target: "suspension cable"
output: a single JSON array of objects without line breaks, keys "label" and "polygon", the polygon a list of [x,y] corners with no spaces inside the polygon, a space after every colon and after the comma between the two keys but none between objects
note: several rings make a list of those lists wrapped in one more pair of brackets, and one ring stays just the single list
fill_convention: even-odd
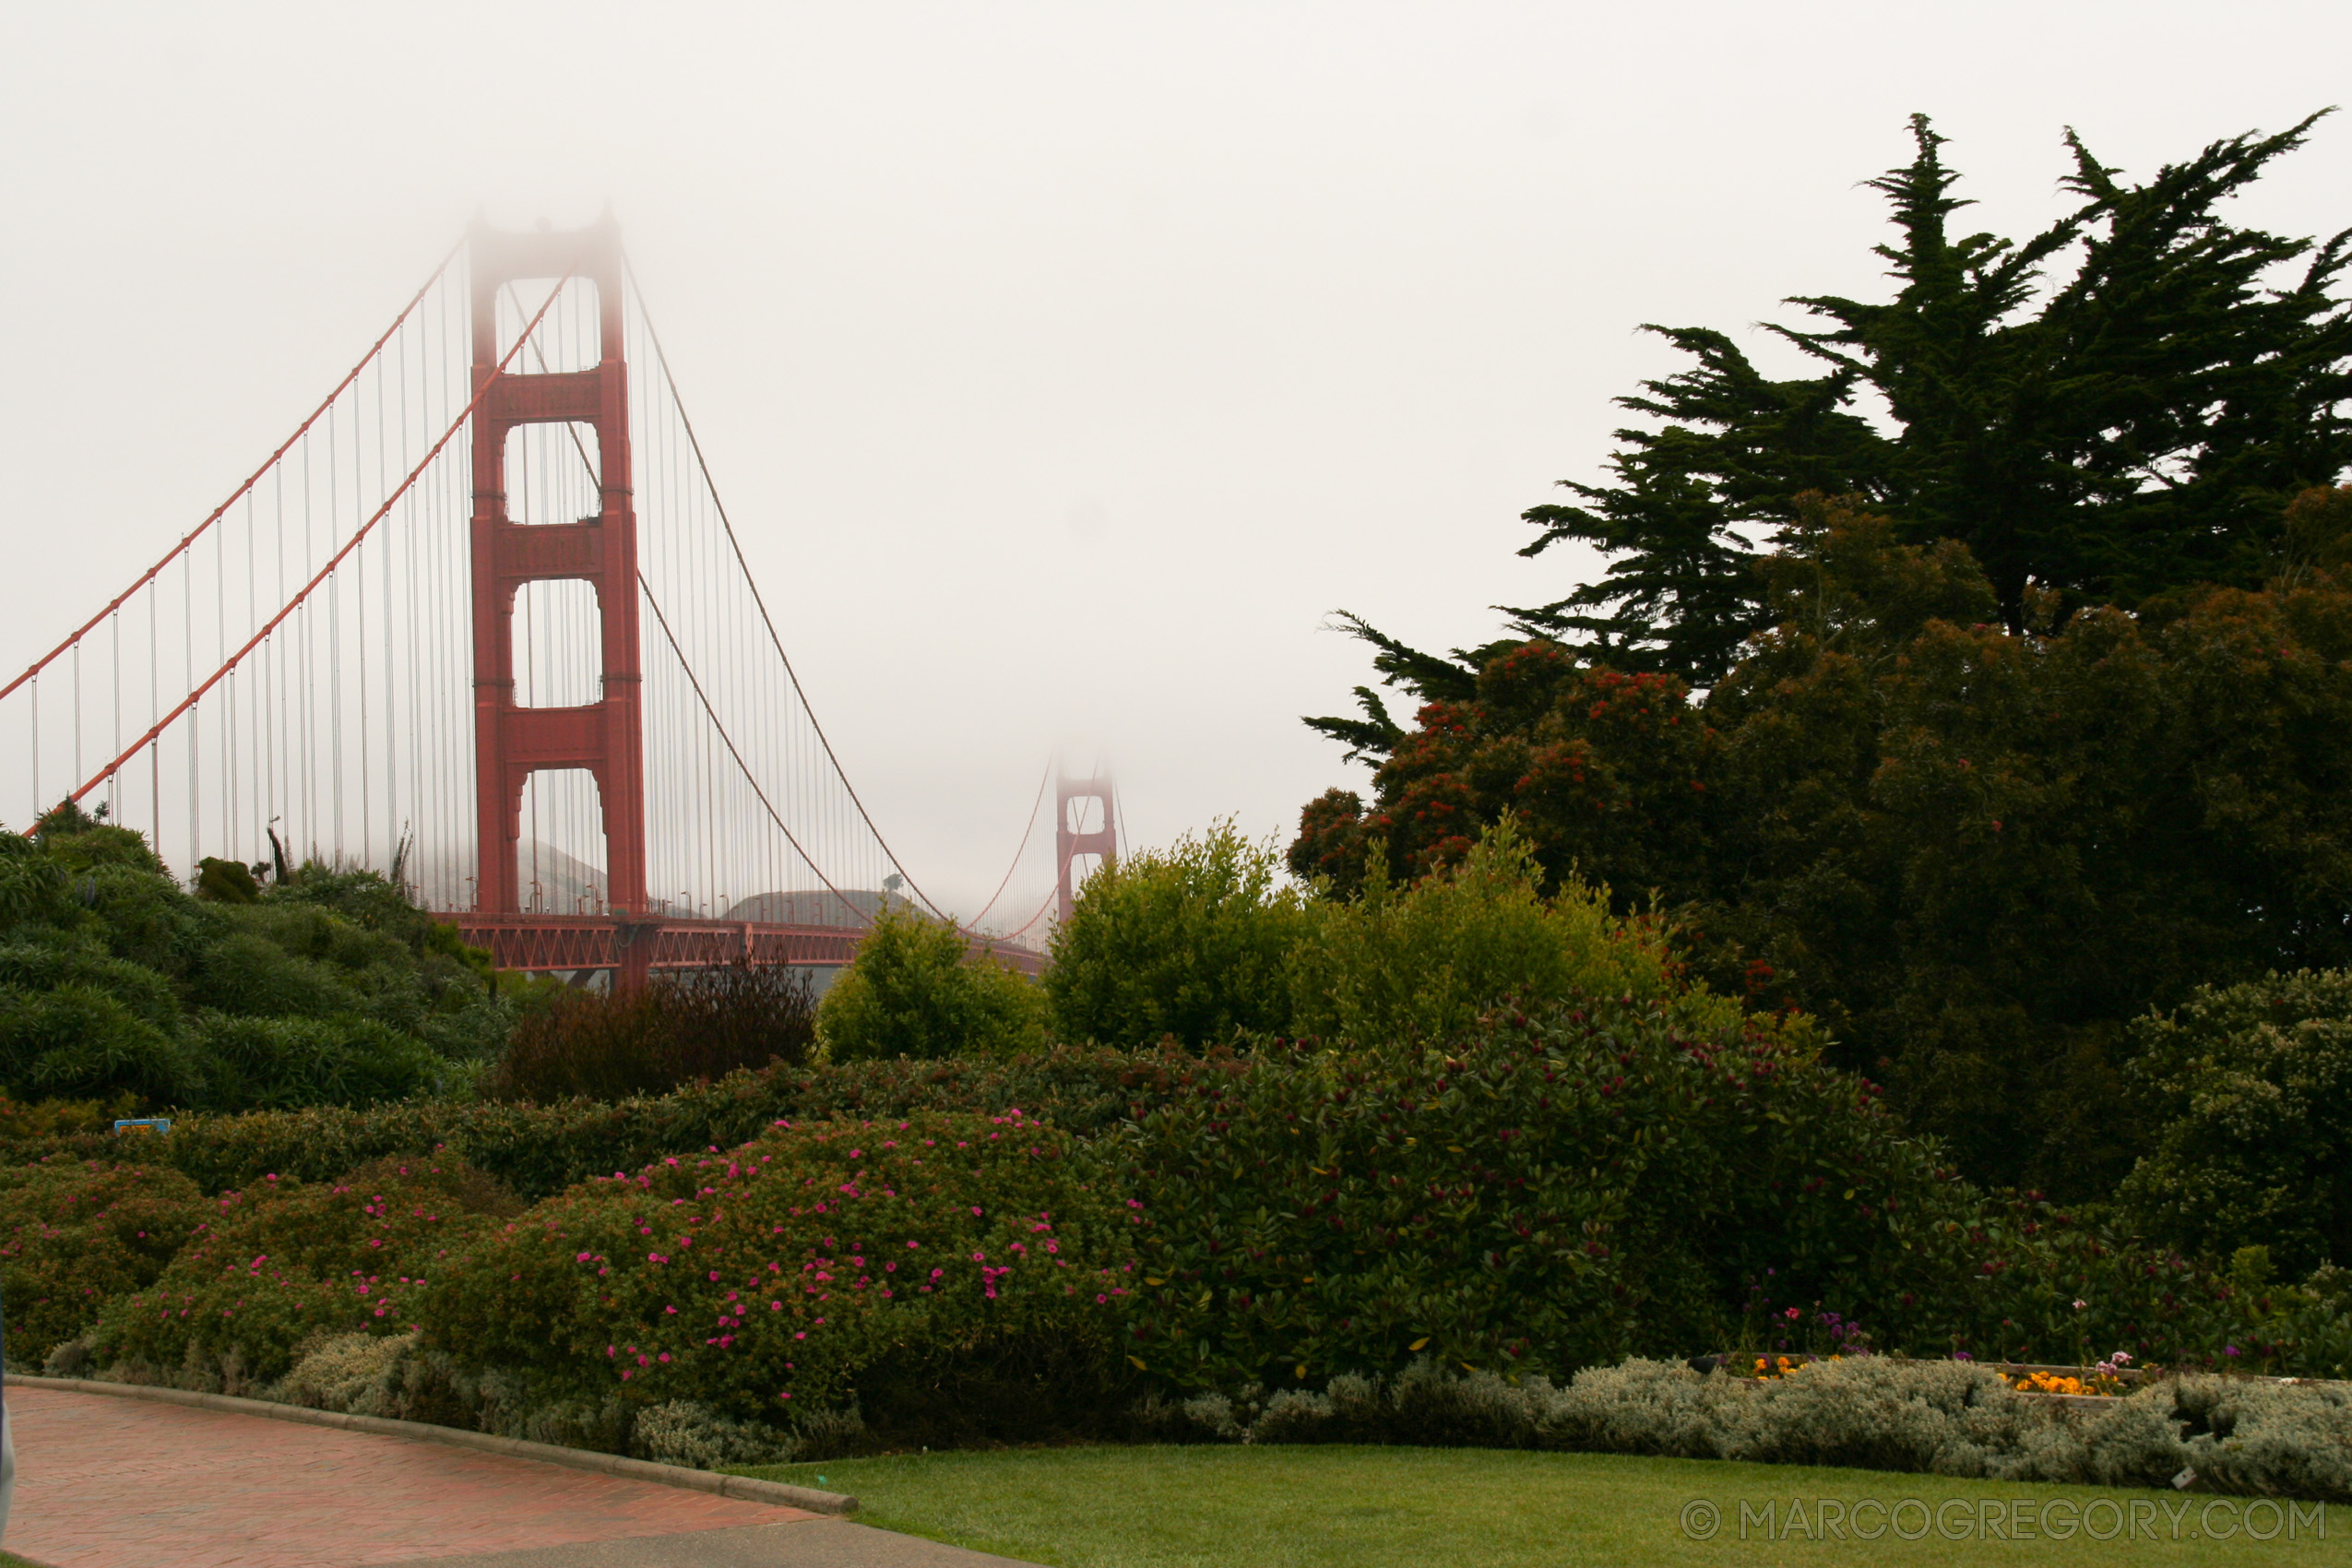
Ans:
[{"label": "suspension cable", "polygon": [[1020,841],[1004,879],[990,899],[973,918],[971,923],[975,928],[1004,894],[1019,864],[1021,857],[1033,832],[1048,783],[1051,780],[1055,768],[1055,760],[1049,759]]},{"label": "suspension cable", "polygon": [[811,706],[742,552],[740,542],[711,475],[697,436],[683,404],[662,345],[644,303],[642,287],[624,254],[624,264],[630,285],[635,291],[648,340],[653,345],[671,400],[713,505],[765,626],[827,759],[878,846],[915,895],[938,917],[953,923],[953,918],[921,890],[881,833],[848,776]]},{"label": "suspension cable", "polygon": [[664,636],[719,736],[772,821],[817,877],[861,925],[871,925],[871,921],[830,879],[793,835],[742,758],[739,749],[715,710],[691,664],[687,660],[642,572],[638,574],[639,585]]},{"label": "suspension cable", "polygon": [[548,299],[457,417],[395,491],[278,613],[206,680],[113,762],[66,797],[76,802],[113,774],[203,697],[296,610],[361,543],[424,472],[465,424],[505,372],[577,269],[576,263],[564,275]]},{"label": "suspension cable", "polygon": [[0,700],[7,696],[69,649],[184,552],[261,480],[351,386],[437,283],[464,245],[462,239],[445,257],[392,323],[327,397],[237,490],[148,570],[51,651],[0,690]]}]

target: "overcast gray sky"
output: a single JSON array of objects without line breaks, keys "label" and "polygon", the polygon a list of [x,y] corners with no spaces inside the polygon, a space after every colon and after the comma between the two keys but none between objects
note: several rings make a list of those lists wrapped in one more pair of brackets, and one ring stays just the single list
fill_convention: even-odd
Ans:
[{"label": "overcast gray sky", "polygon": [[[916,872],[968,909],[995,884],[1052,747],[1113,762],[1136,842],[1159,842],[1223,813],[1286,839],[1303,801],[1361,777],[1297,717],[1342,709],[1367,668],[1360,647],[1320,627],[1336,606],[1439,647],[1492,635],[1495,604],[1554,599],[1593,563],[1559,553],[1520,562],[1521,511],[1606,456],[1614,397],[1673,361],[1633,328],[1645,319],[1744,328],[1792,292],[1874,291],[1883,209],[1858,183],[1907,157],[1906,115],[1934,114],[1985,227],[2022,232],[2056,211],[2063,125],[2134,174],[2230,133],[2279,127],[2344,94],[2352,11],[2340,4],[1729,5],[1087,4],[46,6],[0,12],[0,465],[1,662],[19,670],[226,495],[358,356],[478,208],[511,226],[618,212],[683,392],[813,698],[879,819]],[[2266,180],[2243,216],[2302,233],[2352,225],[2352,117]]]}]

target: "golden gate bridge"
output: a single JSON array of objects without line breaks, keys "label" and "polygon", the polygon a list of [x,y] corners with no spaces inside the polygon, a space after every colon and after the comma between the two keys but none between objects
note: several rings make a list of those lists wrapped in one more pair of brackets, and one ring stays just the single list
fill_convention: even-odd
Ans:
[{"label": "golden gate bridge", "polygon": [[[819,722],[715,483],[611,218],[581,230],[510,232],[478,225],[442,261],[352,369],[249,478],[121,592],[0,690],[0,797],[24,802],[23,825],[66,800],[144,832],[165,863],[192,876],[205,858],[257,863],[276,854],[384,870],[504,968],[637,986],[652,972],[735,963],[839,966],[889,901],[951,920],[889,846]],[[1121,850],[1116,788],[1100,769],[1076,778],[1050,764],[1006,873],[985,907],[958,921],[972,947],[1033,973],[1085,868]],[[1051,798],[1054,832],[1036,831]]]}]

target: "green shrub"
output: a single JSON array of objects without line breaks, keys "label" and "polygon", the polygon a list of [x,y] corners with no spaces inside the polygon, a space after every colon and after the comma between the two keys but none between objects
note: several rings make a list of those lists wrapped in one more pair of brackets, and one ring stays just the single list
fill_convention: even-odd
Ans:
[{"label": "green shrub", "polygon": [[1225,821],[1197,838],[1188,834],[1165,852],[1147,851],[1101,868],[1085,881],[1070,917],[1054,931],[1044,985],[1054,1031],[1062,1039],[1134,1047],[1172,1037],[1193,1049],[1231,1040],[1238,1031],[1288,1032],[1292,1010],[1286,968],[1291,951],[1305,935],[1313,917],[1295,889],[1277,885],[1277,859],[1271,844],[1251,844]]},{"label": "green shrub", "polygon": [[[1866,1291],[1845,1298],[1868,1318],[1879,1343],[1925,1354],[1962,1349],[1986,1360],[2088,1362],[2113,1349],[2127,1349],[2144,1364],[2255,1370],[2295,1376],[2352,1376],[2352,1314],[2310,1289],[2272,1283],[2262,1270],[2231,1266],[2140,1242],[2108,1217],[2073,1212],[2036,1194],[1981,1196],[1970,1192],[1909,1237],[1911,1245],[1882,1258]],[[1758,1320],[1807,1328],[1823,1309],[1843,1304],[1803,1287],[1761,1277],[1753,1283],[1749,1343],[1782,1348],[1753,1328]],[[1788,1348],[1805,1348],[1792,1332]]]},{"label": "green shrub", "polygon": [[206,1085],[201,1063],[184,1040],[138,1015],[115,993],[88,983],[70,981],[42,990],[0,984],[0,1080],[28,1097],[48,1098],[130,1096],[167,1104],[198,1097]]},{"label": "green shrub", "polygon": [[1150,1224],[1144,1244],[1149,1277],[1130,1314],[1134,1354],[1179,1388],[1303,1384],[1345,1372],[1392,1372],[1423,1351],[1448,1365],[1556,1374],[1648,1348],[1682,1353],[1733,1334],[1746,1281],[1772,1268],[1819,1296],[1866,1299],[1881,1254],[1897,1251],[1957,1192],[1855,1080],[1822,1066],[1800,1028],[1725,1014],[1705,997],[1666,1003],[1610,997],[1538,1016],[1499,1017],[1442,1047],[1265,1048],[1253,1059],[1207,1062],[1117,1145]]},{"label": "green shrub", "polygon": [[[603,1103],[575,1099],[548,1105],[409,1100],[363,1108],[327,1106],[230,1115],[196,1114],[179,1118],[149,1157],[182,1170],[209,1194],[250,1187],[270,1174],[313,1182],[329,1180],[368,1160],[395,1156],[426,1156],[445,1147],[529,1198],[545,1197],[588,1178],[640,1166],[668,1154],[734,1146],[781,1120],[900,1116],[922,1110],[1000,1114],[1016,1106],[1079,1134],[1096,1133],[1173,1091],[1167,1062],[1158,1055],[1063,1047],[1008,1061],[889,1059],[739,1073],[662,1095]],[[113,1157],[122,1146],[105,1135],[59,1134],[23,1141],[16,1158]]]},{"label": "green shrub", "polygon": [[[64,1135],[111,1134],[115,1120],[139,1116],[143,1102],[135,1095],[120,1095],[110,1100],[47,1099],[19,1103],[0,1093],[0,1158],[13,1159],[26,1149],[6,1149],[10,1142],[41,1148],[45,1153],[58,1152],[47,1141]],[[118,1152],[122,1146],[110,1138],[106,1147]]]},{"label": "green shrub", "polygon": [[616,1394],[641,1407],[689,1399],[730,1419],[778,1423],[861,1403],[869,1420],[886,1411],[920,1425],[957,1424],[981,1431],[1035,1429],[1041,1407],[1079,1421],[1100,1404],[1104,1371],[1115,1363],[1113,1302],[1134,1281],[1128,1213],[1075,1160],[1070,1134],[1010,1112],[780,1125],[728,1153],[678,1158],[571,1189],[533,1207],[434,1277],[416,1311],[429,1347],[542,1379],[549,1387],[588,1400]]},{"label": "green shrub", "polygon": [[483,1058],[513,1027],[517,985],[486,986],[475,955],[375,873],[306,866],[250,901],[192,897],[171,879],[137,834],[63,807],[43,818],[35,840],[0,832],[0,1090],[26,1099],[134,1099],[146,1106],[232,1110],[337,1100],[361,1104],[432,1090],[452,1076],[452,1063]]},{"label": "green shrub", "polygon": [[[1298,1033],[1371,1043],[1439,1039],[1468,1028],[1480,1013],[1510,998],[1528,1005],[1586,994],[1661,998],[1682,990],[1659,932],[1648,921],[1612,916],[1606,889],[1588,889],[1569,874],[1549,900],[1537,892],[1543,868],[1508,815],[1467,848],[1460,860],[1402,887],[1389,881],[1384,855],[1373,853],[1360,894],[1348,903],[1324,903],[1291,961]],[[1724,1020],[1737,1018],[1737,1006],[1724,1002],[1715,1006]]]},{"label": "green shrub", "polygon": [[53,1347],[90,1325],[106,1301],[149,1284],[165,1269],[211,1207],[186,1177],[168,1168],[52,1157],[30,1164],[0,1168],[0,1297],[6,1300],[6,1358],[13,1366],[37,1366]]},{"label": "green shrub", "polygon": [[2224,989],[2200,988],[2176,1012],[2144,1016],[2131,1028],[2134,1054],[2126,1074],[2133,1093],[2132,1114],[2146,1127],[2149,1148],[2118,1192],[2118,1201],[2146,1234],[2192,1251],[2219,1253],[2259,1240],[2284,1267],[2299,1274],[2327,1263],[2352,1264],[2352,970],[2302,971]]},{"label": "green shrub", "polygon": [[1146,1288],[1130,1312],[1131,1351],[1174,1387],[1298,1386],[1343,1373],[1392,1373],[1423,1352],[1448,1365],[1557,1375],[1633,1353],[1680,1355],[1737,1344],[1774,1349],[1859,1348],[2085,1363],[2117,1348],[2167,1366],[2222,1365],[2317,1376],[2352,1375],[2352,1303],[2141,1244],[2033,1194],[1986,1197],[1884,1111],[1869,1084],[1822,1064],[1800,1021],[1740,1019],[1705,996],[1649,1003],[1620,995],[1488,1022],[1440,1047],[1265,1047],[1253,1057],[1206,1060],[1121,1137],[1099,1140],[1146,1207]]},{"label": "green shrub", "polygon": [[559,998],[552,1006],[523,1020],[484,1086],[484,1093],[500,1099],[549,1101],[578,1097],[605,1100],[665,1092],[685,1083],[719,1078],[740,1069],[803,1064],[813,1051],[816,1013],[804,976],[784,968],[738,964],[685,977],[660,977],[634,995],[581,994]]},{"label": "green shrub", "polygon": [[191,1020],[191,1036],[197,1050],[207,1060],[208,1102],[271,1109],[323,1103],[362,1106],[407,1098],[434,1088],[450,1065],[420,1040],[367,1017],[236,1016],[207,1012]]},{"label": "green shrub", "polygon": [[817,1032],[832,1060],[839,1062],[894,1057],[928,1060],[961,1055],[1008,1057],[1043,1045],[1044,999],[1036,983],[992,957],[971,957],[967,938],[954,926],[896,905],[884,908],[859,946],[855,959],[827,990],[818,1013]]},{"label": "green shrub", "polygon": [[304,1340],[332,1333],[398,1333],[413,1329],[416,1301],[427,1279],[449,1266],[481,1228],[520,1208],[511,1195],[461,1162],[445,1157],[430,1162],[387,1159],[364,1166],[330,1183],[267,1179],[249,1192],[226,1194],[212,1202],[218,1211],[152,1283],[109,1302],[89,1340],[89,1352],[99,1363],[184,1379],[233,1394],[287,1373]]},{"label": "green shrub", "polygon": [[70,918],[69,885],[63,867],[33,839],[0,826],[0,931],[14,932],[28,926],[40,929]]}]

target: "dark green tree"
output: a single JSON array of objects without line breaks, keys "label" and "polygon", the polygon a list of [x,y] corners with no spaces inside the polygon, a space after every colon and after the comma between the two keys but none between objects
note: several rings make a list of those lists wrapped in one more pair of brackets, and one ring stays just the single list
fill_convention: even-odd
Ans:
[{"label": "dark green tree", "polygon": [[[1550,604],[1515,611],[1527,628],[1561,636],[1620,669],[1658,670],[1712,685],[1770,616],[1754,566],[1795,518],[1798,494],[1860,496],[1911,544],[1958,540],[1983,566],[2009,629],[2022,628],[2028,586],[2057,589],[2065,603],[2138,604],[2192,582],[2253,588],[2277,567],[2283,507],[2300,490],[2334,483],[2352,462],[2352,309],[2335,294],[2352,231],[2321,242],[2227,223],[2219,209],[2306,137],[2317,115],[2281,134],[2233,137],[2132,184],[2069,132],[2071,211],[2024,242],[1953,231],[1964,201],[1929,120],[1913,117],[1914,160],[1870,184],[1888,198],[1898,238],[1881,247],[1896,291],[1884,303],[1825,295],[1793,298],[1821,326],[1767,329],[1819,362],[1819,375],[1773,381],[1723,332],[1650,326],[1694,362],[1620,402],[1657,426],[1620,430],[1604,484],[1564,483],[1576,499],[1526,513],[1540,531],[1526,556],[1568,540],[1597,546],[1612,559],[1605,576]],[[1412,653],[1374,639],[1401,675],[1419,675]]]},{"label": "dark green tree", "polygon": [[2263,591],[2207,586],[2173,595],[2136,614],[2090,606],[2058,625],[2055,591],[2032,589],[2024,636],[1994,624],[1994,588],[1959,541],[1903,545],[1888,519],[1810,498],[1761,576],[1774,623],[1700,701],[1673,675],[1613,671],[1540,638],[1486,663],[1469,699],[1430,701],[1375,772],[1371,801],[1335,790],[1304,809],[1290,866],[1348,889],[1373,855],[1416,873],[1452,864],[1479,826],[1515,816],[1550,878],[1605,882],[1624,908],[1655,894],[1695,970],[1718,987],[1819,1016],[1841,1062],[1884,1079],[1912,1125],[1937,1133],[1974,1176],[2049,1187],[2072,1199],[2108,1191],[2131,1165],[2145,1130],[2120,1080],[2128,1021],[2203,984],[2230,985],[2275,970],[2352,967],[2352,568],[2346,561],[2352,489],[2307,494],[2294,507],[2300,564]]}]

